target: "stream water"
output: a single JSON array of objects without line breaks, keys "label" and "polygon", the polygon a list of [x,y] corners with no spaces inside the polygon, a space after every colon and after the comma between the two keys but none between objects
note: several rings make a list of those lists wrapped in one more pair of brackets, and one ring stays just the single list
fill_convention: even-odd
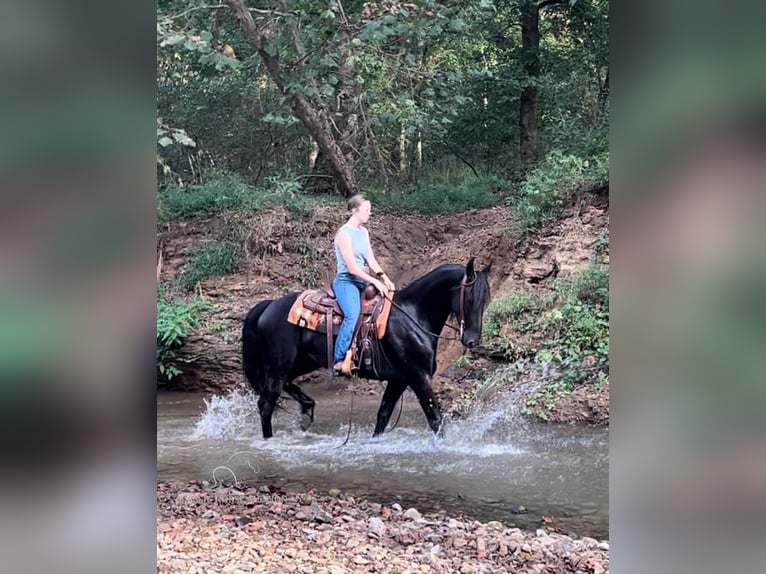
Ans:
[{"label": "stream water", "polygon": [[398,502],[405,508],[413,505],[422,512],[443,510],[453,517],[460,514],[483,521],[494,520],[527,529],[543,526],[542,517],[552,517],[554,526],[566,533],[608,539],[608,430],[532,423],[522,418],[508,397],[481,406],[463,420],[447,420],[443,438],[434,437],[414,396],[408,390],[398,426],[377,439],[370,438],[381,395],[354,397],[349,441],[342,447],[348,431],[350,393],[339,394],[329,382],[303,387],[317,401],[314,424],[307,433],[299,429],[296,403],[286,402],[287,410],[276,414],[273,439],[263,440],[254,395],[233,393],[224,397],[185,393],[157,393],[158,428],[157,432],[158,480],[198,480],[277,484],[288,490],[314,488],[325,493],[332,488],[388,505]]}]

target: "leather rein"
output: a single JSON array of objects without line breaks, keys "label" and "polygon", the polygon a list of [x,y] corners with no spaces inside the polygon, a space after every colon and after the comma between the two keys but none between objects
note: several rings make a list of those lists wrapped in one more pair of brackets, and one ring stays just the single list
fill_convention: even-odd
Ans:
[{"label": "leather rein", "polygon": [[457,337],[446,337],[431,332],[421,326],[419,322],[412,317],[406,310],[394,301],[392,297],[384,297],[391,301],[392,305],[398,309],[414,323],[420,330],[429,335],[438,339],[449,340],[461,340],[464,332],[465,320],[465,313],[464,309],[465,303],[465,287],[475,284],[476,277],[469,282],[465,274],[460,282],[459,328],[445,322],[445,326],[459,332]]}]

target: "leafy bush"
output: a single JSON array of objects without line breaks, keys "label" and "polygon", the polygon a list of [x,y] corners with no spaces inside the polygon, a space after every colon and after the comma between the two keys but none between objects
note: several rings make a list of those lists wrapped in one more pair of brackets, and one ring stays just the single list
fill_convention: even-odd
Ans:
[{"label": "leafy bush", "polygon": [[602,308],[607,311],[609,310],[609,270],[608,265],[592,262],[588,267],[579,271],[567,280],[556,282],[556,287],[560,294],[567,296],[572,296],[581,301]]},{"label": "leafy bush", "polygon": [[487,337],[491,338],[499,336],[503,325],[510,322],[514,323],[514,327],[520,331],[525,331],[531,328],[535,320],[533,315],[546,306],[546,301],[535,294],[519,290],[504,297],[493,300],[487,308],[485,314],[483,332]]},{"label": "leafy bush", "polygon": [[169,380],[178,375],[182,372],[175,362],[176,352],[182,345],[184,340],[188,335],[189,329],[199,321],[199,312],[209,306],[200,300],[186,301],[179,299],[168,299],[160,286],[157,292],[157,363],[160,374]]},{"label": "leafy bush", "polygon": [[182,278],[182,287],[189,292],[200,281],[208,277],[221,276],[234,273],[240,269],[242,256],[241,247],[233,242],[226,241],[206,244],[198,248],[192,255],[191,261]]},{"label": "leafy bush", "polygon": [[[542,296],[525,292],[516,292],[492,302],[485,313],[484,333],[485,337],[484,347],[491,353],[510,358],[535,355],[539,361],[546,363],[553,361],[560,367],[562,383],[569,386],[608,374],[609,360],[609,309],[608,266],[593,263],[587,268],[567,279],[555,282],[555,296]],[[508,325],[512,328],[512,333],[503,329]]]},{"label": "leafy bush", "polygon": [[483,329],[484,339],[483,347],[490,355],[507,360],[515,360],[535,353],[538,345],[535,336],[540,313],[552,305],[554,299],[550,296],[543,296],[524,291],[518,291],[493,300],[486,310]]},{"label": "leafy bush", "polygon": [[499,192],[508,188],[508,184],[502,179],[495,176],[477,177],[466,178],[457,182],[438,182],[417,188],[394,193],[385,193],[374,189],[366,193],[373,204],[391,212],[416,212],[425,214],[446,213],[454,213],[470,209],[491,207],[499,202]]},{"label": "leafy bush", "polygon": [[[565,378],[575,383],[584,381],[595,371],[602,370],[601,367],[608,369],[609,335],[608,312],[596,306],[590,305],[571,295],[565,298],[562,305],[544,314],[542,323],[546,333],[544,348],[551,352],[550,357],[561,363],[565,369]],[[585,362],[586,357],[591,357],[590,363]]]},{"label": "leafy bush", "polygon": [[[522,413],[528,415],[535,415],[543,420],[549,420],[548,412],[553,411],[559,401],[573,390],[573,386],[571,382],[564,380],[549,382],[541,387],[532,394],[526,402],[522,409]],[[535,413],[534,407],[538,407]]]},{"label": "leafy bush", "polygon": [[565,379],[575,383],[581,382],[592,376],[594,372],[608,372],[609,356],[609,306],[608,267],[592,265],[568,280],[558,282],[556,288],[559,294],[559,305],[542,315],[542,324],[548,342],[545,346],[565,369]]},{"label": "leafy bush", "polygon": [[597,257],[603,257],[607,255],[609,250],[609,234],[608,230],[603,231],[597,236],[595,245],[594,246],[594,252]]},{"label": "leafy bush", "polygon": [[599,182],[608,180],[608,153],[585,159],[572,155],[565,155],[556,151],[548,155],[544,162],[529,174],[519,188],[519,193],[507,200],[508,204],[515,209],[517,230],[522,237],[541,228],[545,224],[556,219],[559,215],[566,201],[577,188],[587,182]]}]

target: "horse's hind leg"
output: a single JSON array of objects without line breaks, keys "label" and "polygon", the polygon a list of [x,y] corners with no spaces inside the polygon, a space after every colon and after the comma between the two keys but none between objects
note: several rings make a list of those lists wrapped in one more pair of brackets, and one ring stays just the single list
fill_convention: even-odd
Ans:
[{"label": "horse's hind leg", "polygon": [[395,380],[391,380],[387,383],[377,415],[377,420],[373,436],[376,437],[383,433],[388,423],[393,410],[397,402],[406,388],[406,383]]},{"label": "horse's hind leg", "polygon": [[301,390],[299,386],[292,382],[289,382],[284,385],[284,391],[298,402],[301,407],[301,416],[300,425],[302,430],[305,431],[310,427],[314,419],[314,413],[315,401]]},{"label": "horse's hind leg", "polygon": [[435,396],[428,376],[420,376],[417,380],[412,382],[410,386],[416,395],[430,427],[434,433],[439,433],[443,418],[439,404]]},{"label": "horse's hind leg", "polygon": [[263,390],[260,395],[258,401],[258,405],[261,421],[263,438],[266,439],[273,437],[272,423],[271,421],[273,412],[276,406],[280,393],[275,391]]}]

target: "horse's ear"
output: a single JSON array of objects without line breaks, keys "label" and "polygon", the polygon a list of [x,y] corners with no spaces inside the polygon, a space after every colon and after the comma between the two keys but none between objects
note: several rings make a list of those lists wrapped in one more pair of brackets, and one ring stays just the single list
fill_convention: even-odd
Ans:
[{"label": "horse's ear", "polygon": [[470,280],[474,278],[475,276],[474,263],[474,259],[476,259],[472,257],[467,264],[465,273],[467,278]]},{"label": "horse's ear", "polygon": [[489,263],[482,271],[483,274],[488,275],[491,269],[493,262],[491,259]]}]

